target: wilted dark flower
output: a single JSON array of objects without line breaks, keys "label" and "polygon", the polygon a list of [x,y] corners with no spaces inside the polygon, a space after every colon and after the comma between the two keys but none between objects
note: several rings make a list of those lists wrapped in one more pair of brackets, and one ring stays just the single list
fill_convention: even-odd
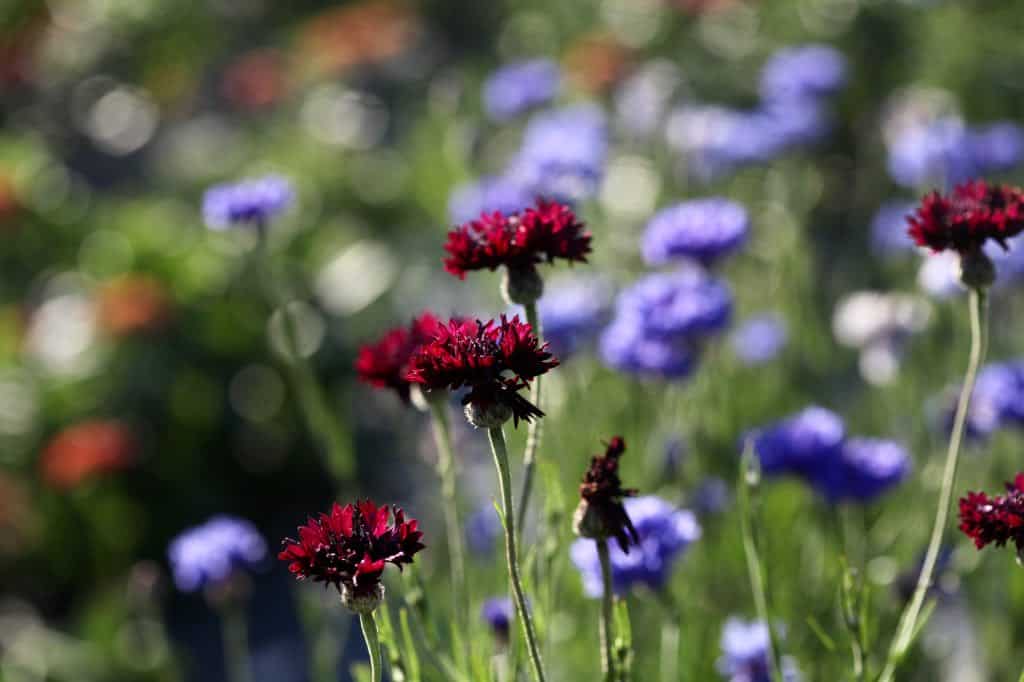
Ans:
[{"label": "wilted dark flower", "polygon": [[446,271],[462,279],[467,271],[487,269],[492,271],[503,265],[514,271],[527,271],[544,262],[550,263],[559,258],[572,262],[585,262],[590,249],[591,235],[567,205],[538,199],[535,206],[507,216],[499,212],[486,214],[449,232],[445,249],[449,255],[444,261]]},{"label": "wilted dark flower", "polygon": [[534,194],[519,182],[503,176],[481,178],[476,181],[458,186],[450,194],[448,206],[449,215],[452,221],[459,224],[470,222],[482,215],[488,215],[499,212],[505,215],[518,213],[532,206],[535,202]]},{"label": "wilted dark flower", "polygon": [[[668,579],[675,561],[689,545],[701,537],[701,529],[693,512],[680,509],[656,496],[625,498],[623,507],[635,526],[640,542],[631,546],[628,554],[617,545],[609,546],[613,590],[621,596],[635,585],[642,584],[654,590],[662,589]],[[591,597],[599,597],[603,592],[603,582],[595,542],[580,537],[571,547],[570,556],[582,576],[585,593]]]},{"label": "wilted dark flower", "polygon": [[253,524],[245,520],[220,514],[212,518],[203,524],[185,531],[174,539],[169,546],[168,553],[175,584],[183,592],[192,592],[205,587],[214,587],[227,581],[235,571],[256,568],[265,559],[267,552],[265,541]]},{"label": "wilted dark flower", "polygon": [[407,376],[412,355],[423,345],[433,340],[444,326],[442,322],[428,311],[423,313],[412,321],[409,326],[390,329],[377,343],[364,345],[360,348],[355,367],[359,379],[373,386],[395,390],[404,402],[409,403],[411,383]]},{"label": "wilted dark flower", "polygon": [[236,183],[214,186],[206,191],[203,201],[203,216],[208,227],[215,230],[222,230],[233,226],[246,225],[256,227],[263,226],[272,218],[286,209],[294,201],[294,192],[291,182],[282,176],[269,175],[261,178],[245,180]]},{"label": "wilted dark flower", "polygon": [[507,597],[494,597],[485,601],[481,609],[481,618],[489,625],[496,636],[502,640],[507,640],[511,623],[514,615],[514,607],[511,599]]},{"label": "wilted dark flower", "polygon": [[520,321],[518,315],[510,319],[503,315],[500,320],[465,322],[455,320],[442,327],[434,340],[422,346],[411,358],[408,380],[422,385],[425,390],[471,388],[462,403],[485,412],[495,408],[508,411],[516,422],[543,416],[543,412],[520,394],[520,390],[529,386],[531,381],[558,365],[558,361],[547,351],[547,344],[541,345],[529,324]]},{"label": "wilted dark flower", "polygon": [[97,475],[123,470],[135,462],[138,449],[136,440],[126,426],[120,422],[112,420],[95,420],[78,423],[63,430],[51,439],[42,452],[39,461],[42,477],[49,485],[62,490],[72,489],[87,479]]},{"label": "wilted dark flower", "polygon": [[595,194],[604,174],[608,144],[608,132],[603,113],[595,106],[577,106],[559,110],[540,113],[532,117],[525,131],[521,147],[509,170],[510,176],[539,195],[548,196],[563,200],[576,200],[586,198]]},{"label": "wilted dark flower", "polygon": [[321,513],[318,519],[310,518],[306,524],[299,527],[299,539],[286,538],[278,558],[289,563],[289,571],[300,580],[308,579],[334,586],[355,611],[366,605],[371,611],[382,597],[380,579],[386,564],[391,563],[401,569],[403,565],[413,563],[413,556],[425,546],[420,542],[422,534],[415,519],[406,520],[402,510],[395,507],[392,521],[389,505],[378,506],[366,499],[343,507],[335,502],[329,514]]},{"label": "wilted dark flower", "polygon": [[629,545],[639,543],[638,533],[623,506],[624,498],[636,495],[636,490],[623,488],[618,473],[619,459],[625,450],[624,440],[618,435],[609,440],[604,456],[594,456],[580,486],[581,501],[576,511],[574,525],[576,533],[582,537],[602,540],[614,536],[623,552],[629,553]]},{"label": "wilted dark flower", "polygon": [[769,313],[749,318],[739,325],[733,332],[731,336],[731,342],[733,349],[737,356],[744,364],[753,366],[763,364],[773,359],[785,346],[787,342],[787,331],[784,321],[777,315]]},{"label": "wilted dark flower", "polygon": [[483,97],[484,107],[489,116],[496,121],[503,121],[514,117],[531,109],[549,103],[558,93],[561,77],[558,65],[549,59],[534,59],[509,64],[500,68],[489,77],[483,86]]},{"label": "wilted dark flower", "polygon": [[[770,667],[769,649],[771,645],[770,636],[767,625],[761,621],[753,621],[747,622],[731,616],[726,622],[721,637],[722,656],[718,661],[716,666],[720,674],[727,678],[729,682],[771,682],[773,678]],[[781,660],[784,682],[795,682],[800,678],[793,661],[789,658]]]},{"label": "wilted dark flower", "polygon": [[968,492],[967,496],[959,501],[960,530],[970,537],[979,550],[992,543],[1000,547],[1013,540],[1019,555],[1024,552],[1024,473],[1018,473],[1013,482],[1006,484],[1006,494],[990,496],[983,492]]},{"label": "wilted dark flower", "polygon": [[680,258],[693,259],[707,266],[732,252],[745,242],[749,229],[749,218],[745,209],[740,205],[727,199],[715,197],[682,202],[661,210],[648,222],[642,241],[642,250],[645,262],[650,265],[661,265]]},{"label": "wilted dark flower", "polygon": [[1006,240],[1024,232],[1024,192],[1018,188],[999,185],[989,185],[983,179],[957,186],[948,196],[934,192],[924,197],[915,215],[909,217],[909,233],[918,245],[931,248],[935,252],[951,249],[961,254],[979,251],[989,238],[1006,248]]},{"label": "wilted dark flower", "polygon": [[844,85],[846,77],[846,63],[843,55],[830,46],[812,44],[781,49],[774,53],[762,68],[760,84],[760,95],[765,101],[816,98],[832,94]]}]

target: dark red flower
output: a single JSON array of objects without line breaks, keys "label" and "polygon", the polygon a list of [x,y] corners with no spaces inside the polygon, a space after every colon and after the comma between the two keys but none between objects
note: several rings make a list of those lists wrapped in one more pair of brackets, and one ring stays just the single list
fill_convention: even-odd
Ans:
[{"label": "dark red flower", "polygon": [[89,478],[126,469],[135,462],[138,450],[137,443],[128,427],[116,420],[94,420],[82,422],[66,428],[52,438],[42,452],[39,461],[42,477],[52,487],[63,490],[71,490]]},{"label": "dark red flower", "polygon": [[546,343],[542,345],[533,333],[530,325],[520,321],[518,316],[509,319],[503,314],[499,321],[477,322],[453,320],[444,326],[433,341],[422,346],[411,358],[407,380],[421,384],[427,390],[471,388],[462,402],[486,409],[496,404],[509,407],[517,425],[520,419],[528,421],[544,413],[518,393],[534,379],[558,365],[558,361],[551,354]]},{"label": "dark red flower", "polygon": [[1006,249],[1006,240],[1024,231],[1024,192],[1019,188],[1002,185],[988,185],[983,179],[957,186],[948,196],[933,192],[925,196],[915,214],[908,217],[908,233],[918,245],[931,248],[935,252],[951,249],[962,254],[978,250],[990,238]]},{"label": "dark red flower", "polygon": [[278,558],[289,563],[289,570],[299,581],[308,579],[334,586],[340,592],[344,586],[357,596],[375,593],[386,563],[391,563],[399,567],[413,562],[413,556],[425,546],[420,542],[422,535],[414,518],[406,521],[402,509],[394,508],[393,522],[389,523],[390,509],[388,505],[377,507],[372,501],[366,500],[342,507],[335,502],[329,514],[321,513],[318,519],[310,518],[306,524],[298,528],[299,539],[286,538]]},{"label": "dark red flower", "polygon": [[507,216],[499,212],[481,214],[479,219],[466,223],[449,232],[445,249],[449,255],[444,260],[445,270],[462,279],[467,271],[486,269],[493,270],[503,265],[515,270],[529,270],[539,263],[552,262],[557,258],[586,263],[586,254],[590,252],[591,235],[569,207],[563,204],[538,200],[535,206]]},{"label": "dark red flower", "polygon": [[433,340],[444,326],[431,312],[424,312],[406,327],[400,327],[389,330],[377,343],[364,345],[360,349],[355,365],[358,377],[361,381],[377,387],[394,389],[405,403],[409,402],[410,381],[407,377],[411,357],[422,345]]},{"label": "dark red flower", "polygon": [[967,497],[959,499],[960,530],[972,538],[977,548],[980,549],[991,543],[1002,546],[1012,539],[1019,553],[1024,551],[1024,472],[1016,475],[1014,482],[1006,484],[1007,494],[990,497],[985,492],[968,492]]},{"label": "dark red flower", "polygon": [[623,488],[618,474],[619,460],[625,449],[624,440],[618,435],[609,441],[604,456],[594,456],[580,486],[581,503],[577,513],[577,531],[585,537],[615,537],[623,551],[627,553],[629,544],[639,542],[638,534],[622,503],[623,498],[636,495],[636,490]]}]

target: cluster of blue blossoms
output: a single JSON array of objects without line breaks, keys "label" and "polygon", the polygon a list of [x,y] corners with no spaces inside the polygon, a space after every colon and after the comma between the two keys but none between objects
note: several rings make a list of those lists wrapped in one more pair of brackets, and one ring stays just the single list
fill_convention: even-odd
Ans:
[{"label": "cluster of blue blossoms", "polygon": [[[720,674],[731,682],[772,682],[769,657],[770,635],[767,625],[761,621],[745,621],[734,617],[727,620],[723,628],[721,639],[722,656],[718,661],[716,666]],[[800,676],[792,659],[785,658],[781,661],[784,682],[797,682]]]},{"label": "cluster of blue blossoms", "polygon": [[169,544],[168,555],[175,584],[182,592],[192,592],[208,587],[214,587],[227,581],[235,572],[258,568],[267,557],[267,545],[253,524],[245,520],[221,514],[212,518],[203,524],[184,531]]},{"label": "cluster of blue blossoms", "polygon": [[[656,496],[625,498],[623,502],[626,511],[637,531],[639,542],[631,546],[628,555],[615,542],[609,545],[613,589],[620,596],[639,584],[654,590],[660,590],[668,581],[675,561],[690,544],[701,537],[701,528],[693,512],[678,508]],[[596,598],[603,594],[603,582],[595,542],[581,537],[571,546],[570,557],[582,576],[584,590],[588,596]]]},{"label": "cluster of blue blossoms", "polygon": [[705,180],[711,180],[744,165],[767,162],[790,149],[816,142],[828,132],[829,123],[825,108],[825,98],[841,89],[846,82],[846,66],[844,57],[832,48],[820,44],[782,49],[772,56],[762,69],[759,91],[760,103],[753,109],[735,109],[713,105],[684,105],[669,116],[668,143],[682,154],[691,174]]},{"label": "cluster of blue blossoms", "polygon": [[822,407],[808,407],[797,414],[748,434],[765,476],[794,475],[804,480],[829,503],[848,501],[868,502],[904,479],[910,469],[910,458],[905,448],[894,441],[868,438],[848,438],[843,421],[838,415]]}]

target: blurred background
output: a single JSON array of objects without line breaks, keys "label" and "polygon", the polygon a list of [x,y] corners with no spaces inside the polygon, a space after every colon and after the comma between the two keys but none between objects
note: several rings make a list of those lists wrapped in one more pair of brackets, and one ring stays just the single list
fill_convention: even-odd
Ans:
[{"label": "blurred background", "polygon": [[[245,587],[255,680],[345,680],[364,655],[358,632],[330,592],[294,582],[273,557],[280,539],[333,500],[366,496],[403,505],[424,527],[428,549],[390,588],[389,603],[406,605],[443,641],[448,576],[429,422],[393,395],[356,382],[353,363],[359,348],[423,310],[488,318],[510,310],[498,296],[498,274],[474,273],[461,282],[440,267],[445,230],[486,210],[522,208],[539,188],[570,200],[595,237],[590,264],[547,269],[541,315],[564,365],[547,377],[541,494],[527,561],[543,566],[549,592],[536,595],[553,680],[596,679],[596,608],[568,556],[576,486],[590,456],[614,433],[626,437],[625,483],[696,511],[703,531],[670,576],[682,623],[681,680],[722,680],[720,633],[728,616],[753,617],[732,492],[743,433],[816,403],[842,414],[850,432],[900,440],[914,460],[907,480],[871,504],[844,506],[837,535],[833,508],[796,480],[766,481],[763,512],[769,592],[785,634],[784,648],[807,680],[845,680],[850,668],[837,613],[838,563],[843,546],[869,587],[876,650],[883,652],[930,528],[952,393],[967,361],[966,307],[948,259],[920,255],[903,232],[902,219],[923,192],[975,177],[1024,181],[1024,3],[1003,1],[817,0],[312,1],[4,0],[0,5],[0,672],[2,681],[225,680],[220,622],[208,595],[175,587],[167,547],[182,532],[220,513],[247,519],[267,544]],[[618,291],[652,270],[641,254],[645,225],[658,210],[689,198],[725,196],[745,208],[751,224],[747,245],[715,270],[735,298],[730,328],[703,342],[701,357],[686,377],[624,371],[600,349]],[[1024,580],[1009,554],[980,554],[953,530],[941,598],[904,680],[1016,680],[1024,637]],[[269,174],[290,178],[297,197],[270,229],[267,249],[287,283],[283,298],[269,300],[251,263],[253,232],[206,229],[202,193],[213,184]],[[493,509],[494,476],[484,437],[454,419],[462,514],[467,520],[472,614],[506,587]],[[1020,468],[1020,434],[980,417],[957,489],[997,488]],[[999,256],[990,359],[1005,362],[1021,355],[1023,258]],[[326,449],[303,416],[293,357],[281,352],[282,304],[296,323],[298,351],[317,377],[338,447]],[[661,614],[656,593],[631,592],[637,679],[657,679]],[[500,651],[500,638],[482,626],[473,635],[481,657]],[[521,451],[525,429],[510,430],[512,453]],[[787,62],[781,49],[819,45]],[[448,679],[424,662],[423,679]]]}]

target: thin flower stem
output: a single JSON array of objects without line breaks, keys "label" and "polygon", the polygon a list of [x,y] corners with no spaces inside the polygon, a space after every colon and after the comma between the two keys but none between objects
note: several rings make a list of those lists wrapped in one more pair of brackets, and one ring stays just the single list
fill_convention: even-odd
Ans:
[{"label": "thin flower stem", "polygon": [[602,671],[606,682],[612,682],[616,679],[613,653],[612,612],[614,595],[613,590],[610,556],[607,539],[596,539],[596,544],[601,570],[603,586],[601,613],[599,624],[602,661]]},{"label": "thin flower stem", "polygon": [[438,455],[437,469],[441,480],[442,504],[446,529],[446,536],[452,582],[452,598],[456,625],[464,636],[468,635],[466,624],[467,609],[466,604],[467,595],[465,577],[465,563],[462,538],[462,531],[459,521],[458,511],[457,484],[449,422],[445,402],[438,400],[430,400],[433,432]]},{"label": "thin flower stem", "polygon": [[545,682],[545,675],[533,623],[527,604],[521,581],[517,554],[515,516],[511,492],[511,480],[507,449],[502,427],[498,426],[487,430],[497,470],[502,504],[502,512],[504,519],[506,556],[513,595],[517,611],[521,620],[534,675],[536,682]]},{"label": "thin flower stem", "polygon": [[987,297],[984,289],[972,288],[969,294],[971,345],[969,360],[962,388],[959,397],[945,463],[938,502],[931,537],[913,596],[900,619],[898,629],[888,653],[886,664],[879,678],[879,682],[892,682],[897,667],[907,652],[917,631],[917,624],[926,595],[931,583],[950,509],[967,415],[979,367],[985,355],[987,342]]},{"label": "thin flower stem", "polygon": [[[543,419],[534,419],[529,422],[523,461],[523,481],[519,501],[517,523],[520,528],[525,527],[526,516],[528,512],[536,465],[536,460],[542,435]],[[535,302],[524,304],[526,320],[530,325],[535,336],[542,341],[542,334],[541,323]],[[530,401],[539,408],[541,407],[541,376],[537,376],[533,381],[530,392]]]},{"label": "thin flower stem", "polygon": [[679,672],[680,630],[681,610],[679,604],[667,587],[656,592],[658,599],[665,613],[662,621],[661,636],[661,673],[660,678],[662,682],[676,682],[680,679]]},{"label": "thin flower stem", "polygon": [[363,634],[367,647],[370,659],[371,675],[371,682],[381,682],[382,678],[382,660],[381,649],[376,621],[372,612],[360,614],[360,622]]},{"label": "thin flower stem", "polygon": [[766,591],[764,562],[758,551],[754,527],[756,521],[753,501],[751,497],[752,489],[759,488],[761,475],[758,461],[753,451],[752,441],[747,441],[742,458],[738,495],[742,540],[755,607],[758,617],[765,625],[769,634],[768,656],[770,665],[772,680],[780,682],[784,679],[780,663],[779,648],[774,626],[770,619]]},{"label": "thin flower stem", "polygon": [[249,682],[253,679],[249,660],[248,633],[246,618],[246,610],[242,604],[233,601],[225,604],[220,610],[225,667],[228,682]]}]

